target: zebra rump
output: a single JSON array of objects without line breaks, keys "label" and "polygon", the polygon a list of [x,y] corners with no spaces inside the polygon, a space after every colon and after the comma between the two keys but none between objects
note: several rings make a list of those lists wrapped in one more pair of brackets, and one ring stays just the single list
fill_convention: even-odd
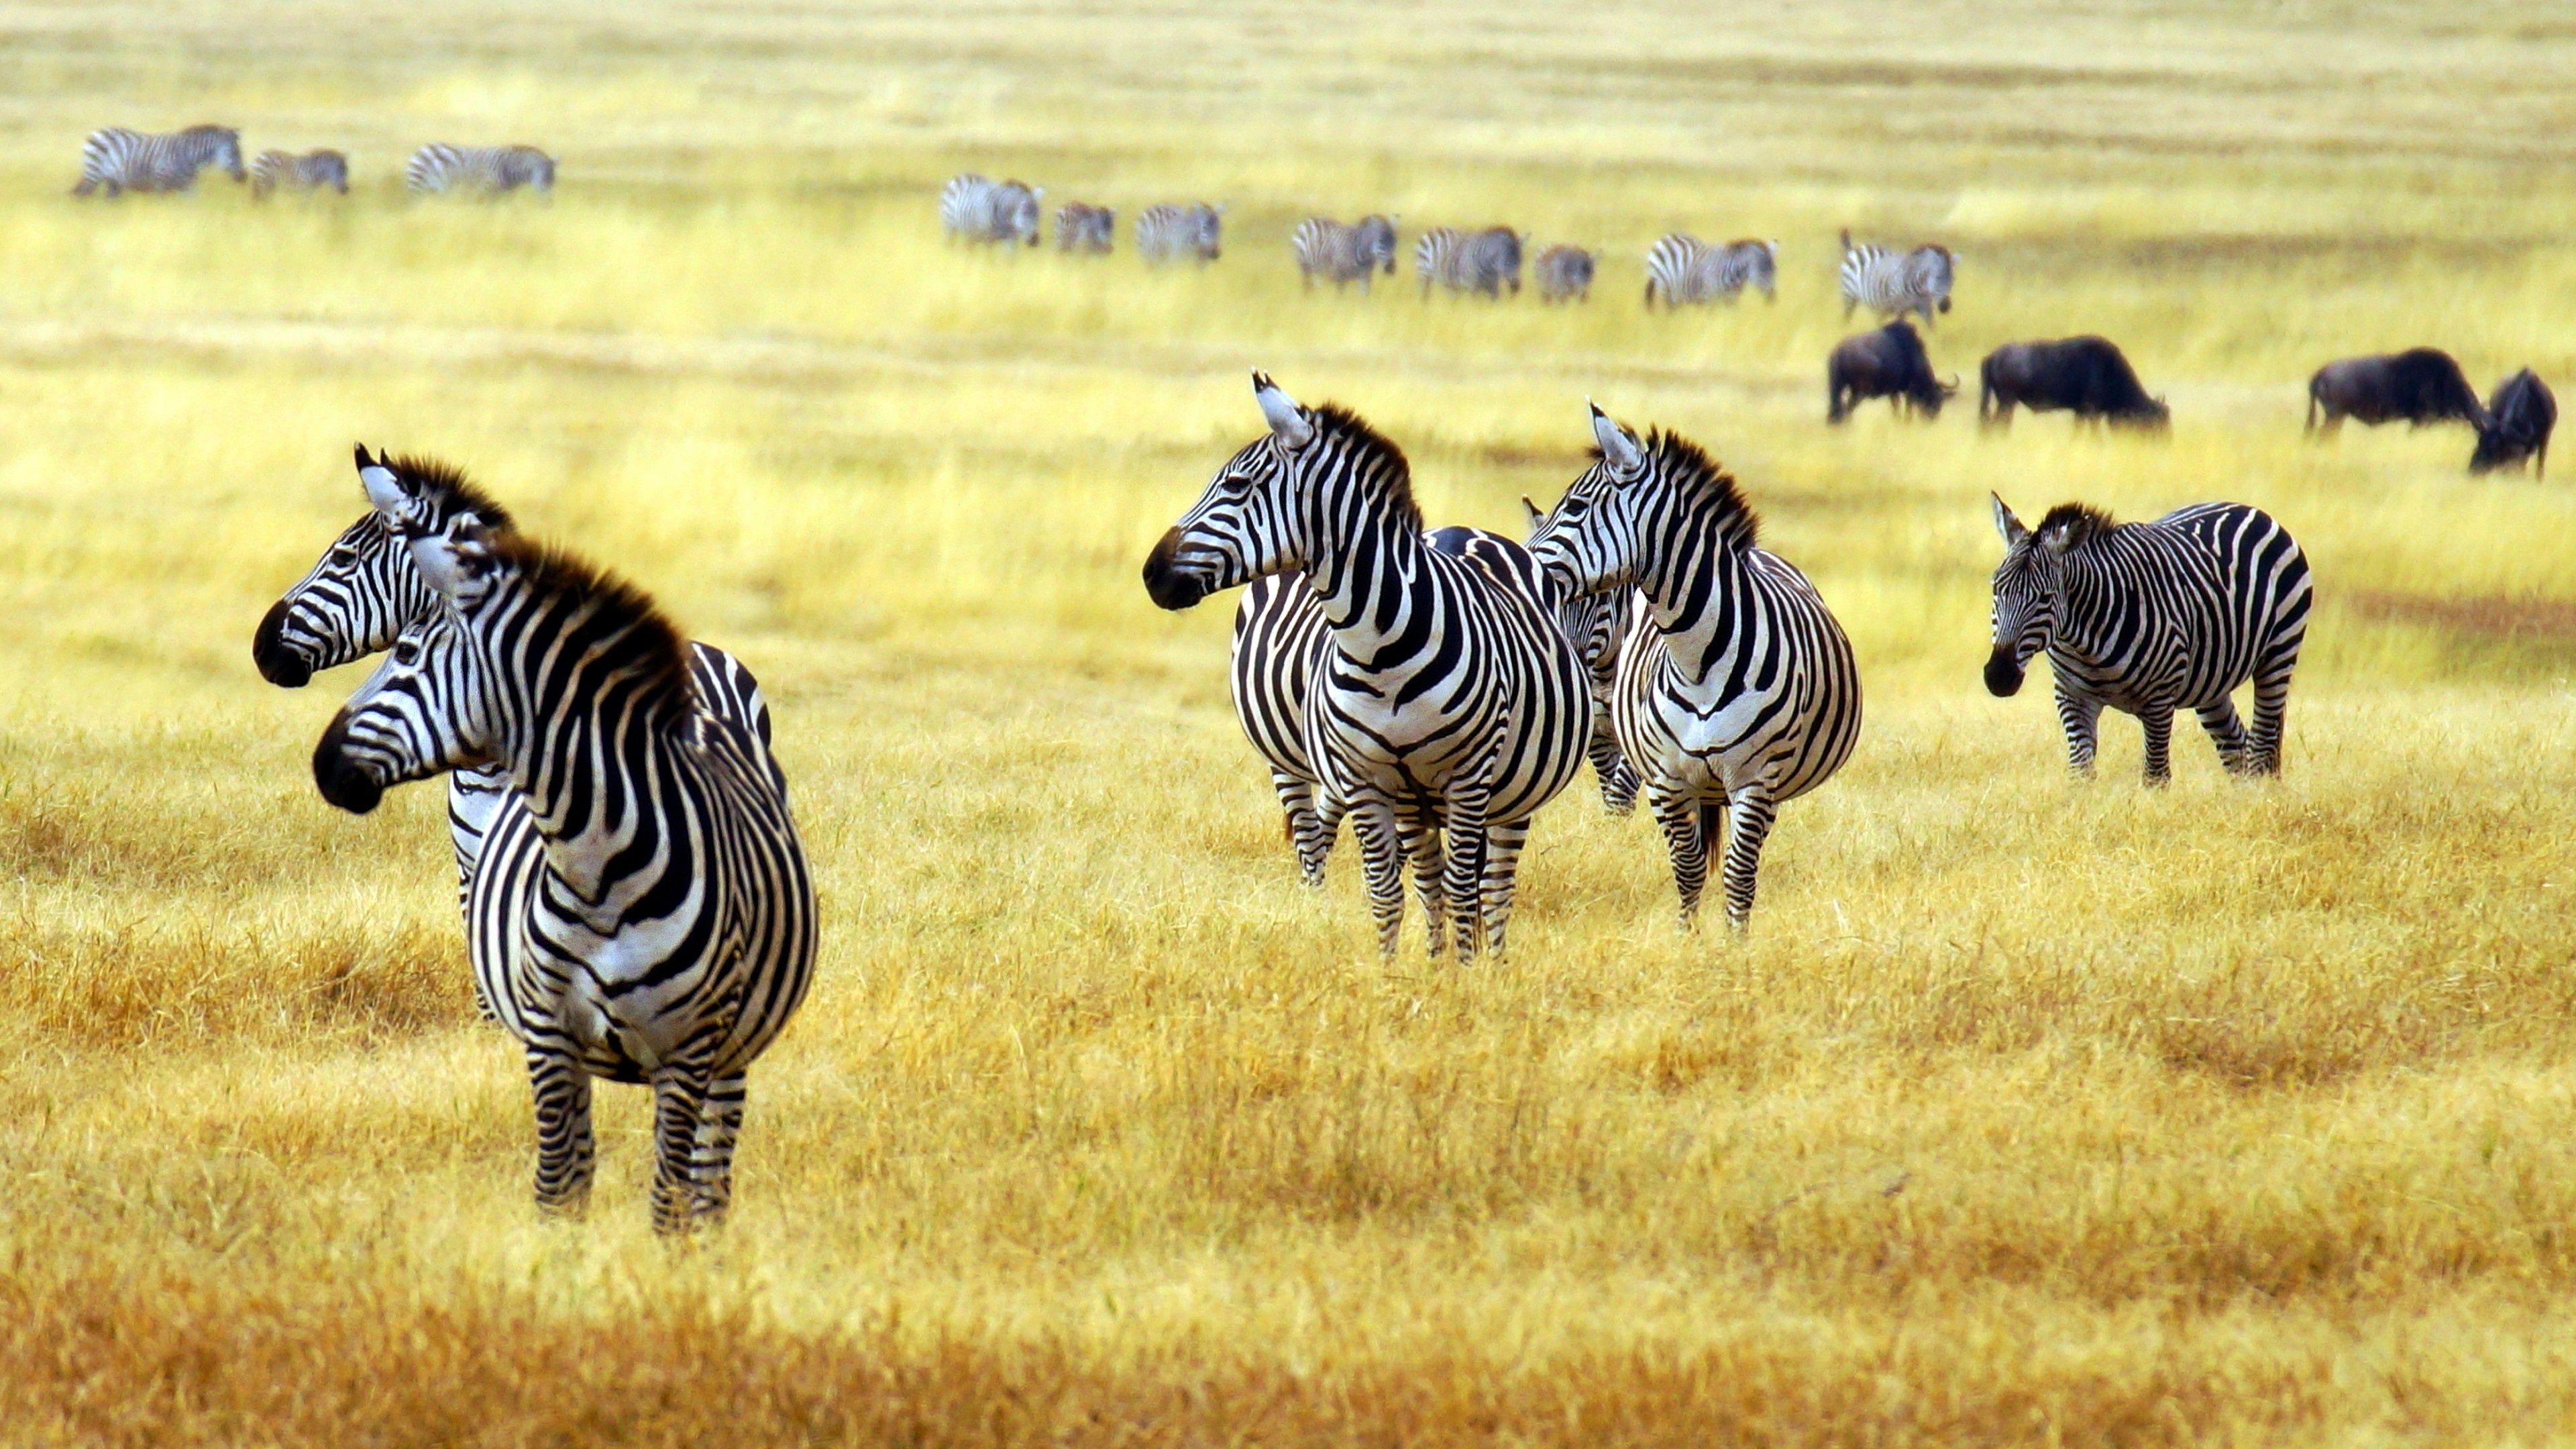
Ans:
[{"label": "zebra rump", "polygon": [[1495,226],[1471,233],[1453,228],[1436,228],[1422,234],[1415,249],[1415,267],[1426,299],[1435,284],[1454,293],[1472,293],[1499,300],[1506,289],[1515,297],[1521,289],[1522,239],[1509,227]]},{"label": "zebra rump", "polygon": [[104,128],[91,134],[83,144],[82,175],[72,194],[85,197],[103,188],[111,199],[127,191],[154,193],[192,190],[198,171],[208,165],[219,165],[238,183],[246,178],[237,130],[211,125],[197,125],[174,133],[148,134],[121,127]]},{"label": "zebra rump", "polygon": [[1532,261],[1532,273],[1540,298],[1546,302],[1587,300],[1595,271],[1595,258],[1591,252],[1574,246],[1559,244],[1542,249]]},{"label": "zebra rump", "polygon": [[1184,260],[1206,263],[1220,259],[1222,216],[1227,206],[1195,203],[1187,205],[1162,204],[1150,207],[1139,215],[1136,225],[1136,248],[1149,264],[1164,264]]},{"label": "zebra rump", "polygon": [[1056,219],[1056,241],[1059,251],[1076,254],[1105,255],[1114,250],[1115,210],[1075,201],[1060,207]]},{"label": "zebra rump", "polygon": [[495,195],[524,187],[549,195],[556,179],[556,160],[536,147],[521,145],[466,147],[434,142],[415,151],[406,168],[406,186],[413,195],[429,195],[455,191],[476,191]]},{"label": "zebra rump", "polygon": [[1715,247],[1687,233],[1673,233],[1659,240],[1649,251],[1646,264],[1648,277],[1643,300],[1650,311],[1660,297],[1668,310],[1715,301],[1735,302],[1748,287],[1759,288],[1768,300],[1776,301],[1776,241],[1741,239]]},{"label": "zebra rump", "polygon": [[278,150],[262,151],[250,167],[250,193],[256,199],[264,199],[282,186],[290,190],[313,191],[329,188],[344,196],[349,190],[347,157],[339,151],[324,149],[298,155]]},{"label": "zebra rump", "polygon": [[1355,280],[1367,294],[1376,271],[1394,272],[1397,244],[1395,220],[1387,216],[1372,214],[1348,226],[1328,217],[1311,217],[1300,223],[1292,235],[1292,250],[1304,285],[1310,288],[1319,274],[1334,283],[1336,290]]}]

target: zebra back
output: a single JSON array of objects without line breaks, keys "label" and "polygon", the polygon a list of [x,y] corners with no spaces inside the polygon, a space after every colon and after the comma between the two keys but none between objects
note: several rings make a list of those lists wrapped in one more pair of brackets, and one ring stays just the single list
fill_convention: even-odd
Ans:
[{"label": "zebra back", "polygon": [[1424,233],[1415,250],[1416,266],[1426,298],[1434,282],[1453,292],[1471,292],[1498,299],[1506,289],[1516,296],[1521,287],[1522,245],[1519,235],[1507,227],[1495,226],[1470,233],[1451,228],[1437,228]]},{"label": "zebra back", "polygon": [[1139,254],[1150,263],[1160,264],[1187,259],[1205,264],[1220,258],[1223,205],[1196,203],[1187,205],[1159,204],[1140,212],[1136,227],[1136,244]]},{"label": "zebra back", "polygon": [[415,195],[432,195],[454,190],[476,190],[495,194],[524,187],[549,194],[555,182],[556,161],[538,148],[522,145],[463,147],[445,143],[430,143],[416,151],[406,167],[406,186]]},{"label": "zebra back", "polygon": [[174,133],[149,134],[122,127],[107,127],[93,133],[84,142],[82,176],[73,193],[84,197],[102,188],[112,197],[127,191],[148,193],[191,190],[198,172],[207,165],[221,165],[236,183],[247,178],[236,129],[199,124]]},{"label": "zebra back", "polygon": [[1875,244],[1853,244],[1847,228],[1842,233],[1844,255],[1838,278],[1847,316],[1856,308],[1866,307],[1891,317],[1918,312],[1931,327],[1935,311],[1948,312],[1956,258],[1946,247],[1930,243],[1906,254]]}]

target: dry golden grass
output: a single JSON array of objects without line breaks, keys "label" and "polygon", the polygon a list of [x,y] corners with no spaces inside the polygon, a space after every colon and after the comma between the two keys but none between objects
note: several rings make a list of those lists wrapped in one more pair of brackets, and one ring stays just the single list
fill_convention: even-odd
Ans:
[{"label": "dry golden grass", "polygon": [[[2576,203],[2563,164],[2576,25],[2553,11],[1827,3],[1773,15],[1180,4],[1139,16],[1078,7],[296,7],[254,2],[16,10],[0,58],[0,983],[0,1441],[12,1444],[2542,1442],[2576,1437],[2576,973],[2570,973],[2576,497],[2562,481],[2464,478],[2461,429],[2298,437],[2303,378],[2330,356],[2433,342],[2484,384],[2520,365],[2575,379]],[[1872,694],[1861,752],[1775,833],[1752,937],[1680,936],[1653,830],[1570,795],[1539,823],[1508,964],[1379,964],[1347,859],[1321,899],[1301,890],[1222,683],[1228,603],[1165,617],[1136,583],[1143,550],[1257,422],[1249,366],[1361,409],[1409,448],[1433,519],[1508,528],[1580,470],[1584,399],[1694,435],[1734,466],[1853,634]],[[688,1249],[650,1240],[641,1096],[605,1094],[603,1184],[587,1225],[545,1228],[528,1207],[529,1114],[515,1051],[472,1017],[434,788],[353,820],[315,798],[306,754],[356,670],[279,693],[246,660],[257,614],[360,506],[345,450],[357,438],[461,461],[540,530],[610,560],[765,678],[829,920],[816,997],[756,1076],[736,1222]],[[2113,721],[2100,782],[2069,783],[2044,695],[1983,696],[1989,487],[2024,510],[2079,496],[2134,517],[2217,496],[2270,507],[2309,547],[2321,593],[2279,783],[2236,784],[2186,732],[2169,792],[2140,791],[2134,726]],[[1960,299],[1931,342],[1945,372],[2012,337],[2108,333],[2176,408],[2169,441],[2075,435],[2061,418],[1822,426],[1835,228],[1959,249]],[[1420,224],[1498,219],[1605,250],[1587,308],[1301,294],[1283,240],[1297,216],[1377,207]],[[1201,274],[943,248],[935,188],[968,166],[1112,204],[1229,200],[1227,258]],[[357,195],[253,208],[235,188],[101,206],[65,198],[88,128],[210,119],[265,145],[349,149]],[[1638,309],[1643,248],[1672,227],[1783,239],[1781,301],[1667,320]],[[564,158],[554,201],[409,206],[393,177],[425,139],[535,141]]]}]

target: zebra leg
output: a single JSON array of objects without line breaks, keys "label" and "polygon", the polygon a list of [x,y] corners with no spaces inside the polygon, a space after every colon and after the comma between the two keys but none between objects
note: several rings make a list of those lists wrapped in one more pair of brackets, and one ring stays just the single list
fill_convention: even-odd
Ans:
[{"label": "zebra leg", "polygon": [[1361,849],[1365,882],[1383,956],[1391,961],[1396,955],[1403,908],[1402,853],[1392,809],[1382,800],[1369,800],[1351,812],[1354,831]]},{"label": "zebra leg", "polygon": [[2275,671],[2268,671],[2255,680],[2253,724],[2247,754],[2249,772],[2276,776],[2281,773],[2281,753],[2284,735],[2287,696],[2295,657],[2295,653]]},{"label": "zebra leg", "polygon": [[1486,948],[1498,963],[1504,956],[1505,931],[1515,902],[1518,863],[1528,837],[1528,819],[1505,822],[1489,822],[1486,831],[1486,860],[1481,882],[1482,892],[1481,910]]},{"label": "zebra leg", "polygon": [[568,1053],[532,1044],[528,1048],[528,1062],[534,1096],[538,1151],[534,1196],[541,1214],[576,1219],[586,1211],[597,1157],[592,1127],[590,1074]]},{"label": "zebra leg", "polygon": [[1732,814],[1724,866],[1727,922],[1739,934],[1747,928],[1755,896],[1761,851],[1776,817],[1777,805],[1767,788],[1755,784],[1735,791],[1728,802]]},{"label": "zebra leg", "polygon": [[1706,877],[1707,841],[1702,832],[1702,814],[1698,800],[1685,796],[1666,796],[1650,795],[1650,807],[1665,835],[1679,899],[1680,923],[1685,932],[1693,927]]},{"label": "zebra leg", "polygon": [[2070,771],[2081,778],[2092,778],[2098,745],[2098,720],[2102,706],[2098,700],[2073,694],[2061,687],[2057,694],[2057,705],[2068,746]]},{"label": "zebra leg", "polygon": [[1446,803],[1449,856],[1445,885],[1453,919],[1457,954],[1462,963],[1471,962],[1485,943],[1487,918],[1484,908],[1484,889],[1490,873],[1488,854],[1491,848],[1487,815],[1491,796],[1490,787],[1480,778],[1471,783],[1453,784]]},{"label": "zebra leg", "polygon": [[1432,960],[1444,957],[1452,909],[1447,877],[1452,864],[1444,859],[1441,825],[1433,810],[1419,803],[1409,803],[1394,810],[1402,857],[1411,867],[1425,921],[1427,950]]},{"label": "zebra leg", "polygon": [[698,1225],[703,1202],[693,1171],[697,1146],[706,1126],[713,1057],[721,1033],[709,1031],[694,1038],[653,1070],[655,1166],[652,1211],[655,1233],[666,1236],[690,1232]]},{"label": "zebra leg", "polygon": [[2223,697],[2214,703],[2198,708],[2195,714],[2216,748],[2223,766],[2231,773],[2240,774],[2249,772],[2248,738],[2231,700]]},{"label": "zebra leg", "polygon": [[688,1173],[695,1190],[697,1212],[712,1225],[722,1223],[730,1208],[732,1160],[746,1105],[747,1079],[742,1072],[715,1077],[709,1086],[692,1151]]},{"label": "zebra leg", "polygon": [[2144,784],[2152,787],[2165,785],[2170,779],[2170,746],[2173,712],[2167,707],[2150,706],[2139,715],[2145,740]]},{"label": "zebra leg", "polygon": [[1311,887],[1321,887],[1331,838],[1322,831],[1320,817],[1316,808],[1314,783],[1273,767],[1271,774],[1283,813],[1285,833],[1297,856],[1303,883]]}]

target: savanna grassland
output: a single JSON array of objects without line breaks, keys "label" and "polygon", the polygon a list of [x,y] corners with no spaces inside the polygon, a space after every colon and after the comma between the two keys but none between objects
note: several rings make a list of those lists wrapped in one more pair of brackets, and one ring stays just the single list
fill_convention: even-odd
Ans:
[{"label": "savanna grassland", "polygon": [[[2431,342],[2483,388],[2519,365],[2576,382],[2576,12],[2553,6],[1825,4],[1732,18],[1694,8],[1315,5],[298,6],[200,3],[0,6],[0,1442],[15,1444],[2530,1443],[2576,1439],[2576,725],[2576,482],[2466,477],[2463,428],[2300,439],[2303,378],[2329,357]],[[1510,530],[1584,466],[1584,401],[1692,435],[1729,462],[1849,629],[1871,693],[1860,752],[1774,833],[1752,935],[1679,934],[1653,827],[1603,816],[1586,782],[1540,817],[1506,964],[1380,963],[1348,857],[1320,898],[1301,889],[1223,683],[1230,599],[1164,616],[1137,584],[1143,551],[1259,422],[1244,378],[1356,406],[1408,448],[1430,518]],[[828,919],[816,994],[754,1080],[733,1224],[677,1250],[650,1238],[643,1094],[605,1092],[601,1191],[578,1227],[536,1221],[520,1056],[473,1015],[436,786],[352,819],[315,796],[308,752],[357,668],[285,693],[250,668],[253,624],[362,505],[347,458],[356,439],[461,462],[537,531],[606,559],[764,677]],[[2135,725],[2113,718],[2100,780],[2070,782],[2043,689],[1983,695],[1990,488],[2024,512],[2080,497],[2134,517],[2213,497],[2270,508],[2308,547],[2319,593],[2279,782],[2233,783],[2185,720],[2172,789],[2141,791]],[[1958,249],[1958,302],[1930,342],[1945,375],[2009,338],[2108,333],[2175,411],[2169,440],[2075,433],[2062,417],[1823,426],[1835,230]],[[1298,216],[1374,209],[1422,224],[1499,221],[1605,252],[1587,307],[1301,294],[1284,238]],[[969,167],[1112,205],[1228,201],[1226,257],[1202,272],[943,247],[934,193]],[[248,148],[342,146],[358,174],[347,200],[66,197],[88,129],[238,124]],[[1645,245],[1681,228],[1782,240],[1780,300],[1666,319],[1639,309]],[[535,142],[563,158],[553,200],[407,204],[399,161],[428,139]]]}]

